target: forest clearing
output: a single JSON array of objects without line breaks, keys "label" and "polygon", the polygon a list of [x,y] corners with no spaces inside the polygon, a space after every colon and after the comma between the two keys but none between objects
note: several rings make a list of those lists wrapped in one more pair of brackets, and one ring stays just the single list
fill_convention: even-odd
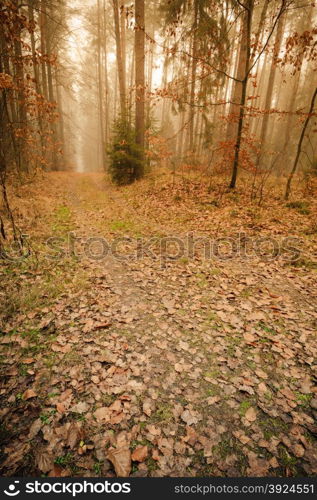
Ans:
[{"label": "forest clearing", "polygon": [[317,343],[317,299],[316,10],[315,2],[260,0],[190,0],[154,1],[92,0],[88,3],[44,0],[4,1],[0,9],[1,28],[0,87],[1,92],[0,185],[0,346],[1,382],[0,471],[5,477],[224,477],[315,477],[317,473]]}]

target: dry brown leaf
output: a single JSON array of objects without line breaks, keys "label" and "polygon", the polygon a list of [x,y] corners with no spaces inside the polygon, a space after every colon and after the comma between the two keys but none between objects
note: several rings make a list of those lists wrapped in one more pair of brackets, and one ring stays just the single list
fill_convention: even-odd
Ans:
[{"label": "dry brown leaf", "polygon": [[181,373],[184,371],[184,368],[182,364],[178,363],[176,363],[174,367],[176,372]]},{"label": "dry brown leaf", "polygon": [[295,456],[299,458],[303,457],[305,454],[305,450],[303,446],[299,444],[297,444],[292,447],[292,450]]},{"label": "dry brown leaf", "polygon": [[243,336],[247,343],[248,342],[254,342],[256,340],[256,336],[250,333],[244,333]]},{"label": "dry brown leaf", "polygon": [[65,411],[65,407],[63,403],[57,403],[56,406],[57,412],[61,414],[63,414]]},{"label": "dry brown leaf", "polygon": [[192,446],[195,444],[198,438],[198,435],[196,431],[192,428],[188,426],[186,428],[187,435],[183,438],[183,440]]},{"label": "dry brown leaf", "polygon": [[31,364],[35,362],[35,358],[26,358],[22,360],[22,363],[25,364]]},{"label": "dry brown leaf", "polygon": [[66,440],[66,446],[70,447],[72,449],[75,447],[79,440],[83,438],[83,431],[79,423],[75,422],[74,422],[72,423],[71,423],[68,429]]},{"label": "dry brown leaf", "polygon": [[54,465],[54,458],[52,454],[47,451],[47,448],[36,453],[36,464],[39,470],[44,473],[47,473],[51,471]]},{"label": "dry brown leaf", "polygon": [[56,344],[52,344],[51,347],[52,351],[54,352],[69,353],[71,350],[72,349],[71,345],[65,345],[63,346],[59,344],[55,343]]},{"label": "dry brown leaf", "polygon": [[38,418],[32,424],[29,431],[28,437],[29,439],[33,439],[38,433],[42,427],[43,425],[42,419]]},{"label": "dry brown leaf", "polygon": [[32,398],[37,397],[37,393],[33,390],[31,389],[26,390],[23,394],[22,397],[23,400],[28,400]]},{"label": "dry brown leaf", "polygon": [[93,414],[97,421],[100,422],[109,421],[110,417],[109,407],[102,407],[98,409]]},{"label": "dry brown leaf", "polygon": [[122,404],[120,400],[118,398],[116,401],[109,406],[109,410],[117,412],[120,412],[122,409]]},{"label": "dry brown leaf", "polygon": [[71,407],[70,410],[72,412],[82,414],[88,412],[89,408],[89,405],[85,402],[79,402]]},{"label": "dry brown leaf", "polygon": [[152,456],[153,460],[158,461],[160,460],[160,455],[157,449],[153,449],[152,452]]},{"label": "dry brown leaf", "polygon": [[181,419],[188,425],[196,424],[198,422],[198,418],[196,417],[194,413],[190,412],[189,410],[185,410],[181,415]]},{"label": "dry brown leaf", "polygon": [[53,469],[49,472],[48,477],[63,477],[63,473],[65,469],[62,468],[55,464],[54,463]]},{"label": "dry brown leaf", "polygon": [[119,448],[109,450],[107,457],[112,463],[114,467],[117,477],[129,477],[131,469],[131,453],[129,447],[126,445]]},{"label": "dry brown leaf", "polygon": [[141,462],[143,462],[148,456],[148,447],[146,446],[142,446],[135,449],[132,454],[132,461]]},{"label": "dry brown leaf", "polygon": [[144,401],[143,406],[143,414],[144,412],[147,416],[151,416],[153,407],[154,405],[153,401],[149,399],[148,399]]},{"label": "dry brown leaf", "polygon": [[246,420],[250,421],[248,422],[253,422],[255,421],[257,417],[257,413],[255,409],[252,407],[251,407],[246,411],[245,416]]},{"label": "dry brown leaf", "polygon": [[114,425],[121,423],[125,418],[125,415],[122,411],[120,414],[114,415],[110,417],[110,422],[113,426]]}]

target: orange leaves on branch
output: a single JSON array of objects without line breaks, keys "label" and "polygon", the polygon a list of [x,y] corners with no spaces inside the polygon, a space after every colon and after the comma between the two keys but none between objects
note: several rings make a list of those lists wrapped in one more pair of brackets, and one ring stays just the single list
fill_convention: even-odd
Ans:
[{"label": "orange leaves on branch", "polygon": [[6,73],[0,73],[0,89],[12,89],[14,86],[14,84],[12,76]]}]

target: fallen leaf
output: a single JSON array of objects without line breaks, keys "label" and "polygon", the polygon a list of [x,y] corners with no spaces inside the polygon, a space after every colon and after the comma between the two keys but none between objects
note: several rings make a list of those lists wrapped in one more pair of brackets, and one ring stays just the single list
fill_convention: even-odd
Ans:
[{"label": "fallen leaf", "polygon": [[51,471],[54,465],[54,458],[51,453],[50,453],[45,449],[36,453],[35,460],[37,466],[40,471],[44,473],[47,473]]},{"label": "fallen leaf", "polygon": [[303,457],[305,454],[305,450],[303,446],[299,444],[297,444],[292,447],[292,450],[295,456],[299,458]]},{"label": "fallen leaf", "polygon": [[185,410],[181,415],[181,419],[188,425],[196,424],[198,422],[198,418],[191,412],[189,410]]},{"label": "fallen leaf", "polygon": [[83,438],[83,431],[81,427],[78,422],[74,422],[70,424],[67,434],[66,442],[66,446],[70,447],[72,449],[75,447],[79,440]]},{"label": "fallen leaf", "polygon": [[248,420],[250,422],[254,422],[256,420],[257,414],[256,410],[252,407],[251,407],[246,411],[245,416],[246,420]]},{"label": "fallen leaf", "polygon": [[141,462],[142,462],[147,458],[148,454],[148,448],[147,446],[143,446],[135,449],[132,454],[132,461]]},{"label": "fallen leaf", "polygon": [[129,448],[126,444],[125,446],[115,449],[109,450],[107,457],[112,463],[114,467],[117,477],[129,477],[131,469],[131,453]]},{"label": "fallen leaf", "polygon": [[89,409],[89,405],[85,402],[79,402],[71,407],[70,410],[72,412],[81,414],[86,413]]},{"label": "fallen leaf", "polygon": [[57,412],[61,414],[63,414],[65,411],[65,405],[64,407],[63,403],[57,403],[56,406]]},{"label": "fallen leaf", "polygon": [[33,390],[31,389],[26,390],[23,394],[22,397],[23,400],[28,400],[32,398],[37,397],[37,393]]},{"label": "fallen leaf", "polygon": [[101,407],[94,412],[94,416],[98,422],[109,421],[109,416],[110,418],[108,407]]},{"label": "fallen leaf", "polygon": [[42,427],[43,425],[42,419],[38,418],[32,424],[29,431],[28,437],[29,439],[33,439],[38,433]]}]

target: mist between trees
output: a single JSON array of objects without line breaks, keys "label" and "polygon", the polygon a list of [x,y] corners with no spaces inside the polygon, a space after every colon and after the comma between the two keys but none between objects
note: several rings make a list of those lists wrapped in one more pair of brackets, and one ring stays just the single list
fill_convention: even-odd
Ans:
[{"label": "mist between trees", "polygon": [[3,128],[1,147],[1,173],[2,183],[7,172],[17,172],[19,176],[39,170],[74,169],[80,171],[107,170],[117,184],[130,183],[162,165],[172,170],[175,176],[190,172],[210,178],[218,173],[226,175],[230,188],[235,188],[240,174],[248,178],[253,197],[262,196],[264,186],[271,175],[278,176],[277,182],[286,185],[285,197],[289,198],[293,176],[300,170],[309,179],[316,174],[315,106],[316,92],[316,11],[314,2],[302,0],[261,1],[211,0],[144,1],[101,0],[85,2],[30,0],[26,3],[4,0],[1,9],[1,121]]}]

